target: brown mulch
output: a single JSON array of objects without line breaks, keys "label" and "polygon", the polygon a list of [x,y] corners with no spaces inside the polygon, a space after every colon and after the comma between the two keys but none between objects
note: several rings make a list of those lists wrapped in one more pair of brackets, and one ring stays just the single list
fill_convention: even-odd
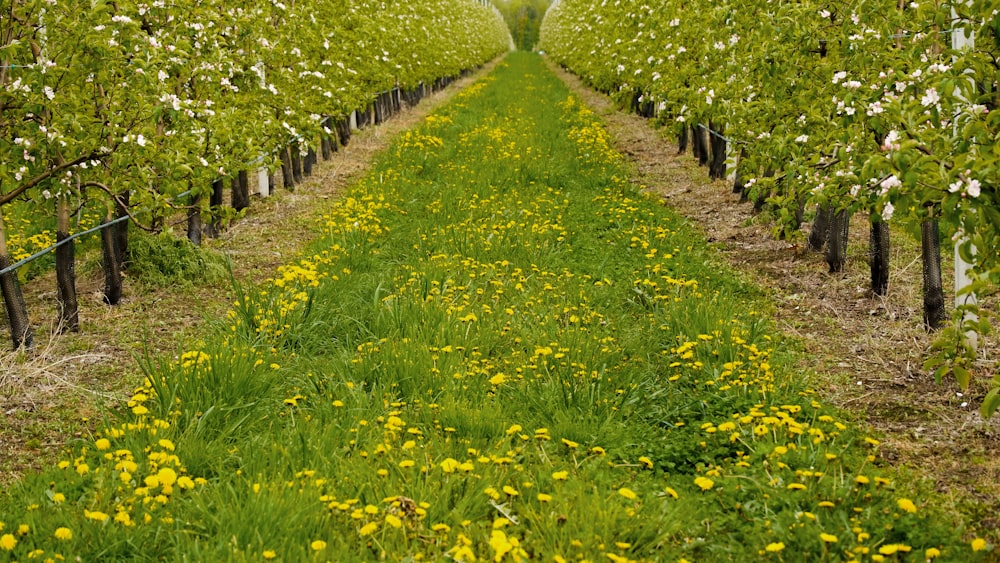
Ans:
[{"label": "brown mulch", "polygon": [[[996,338],[989,338],[982,344],[976,382],[964,394],[951,380],[938,384],[922,366],[934,336],[923,330],[920,246],[908,234],[893,232],[891,283],[887,297],[871,294],[867,259],[869,230],[864,217],[852,221],[848,266],[843,273],[830,274],[822,255],[806,249],[804,236],[791,242],[776,240],[765,217],[753,215],[753,204],[740,202],[728,182],[711,180],[690,154],[678,154],[677,144],[643,118],[620,111],[610,98],[587,87],[576,77],[550,63],[574,93],[603,118],[620,151],[632,161],[637,184],[662,196],[664,202],[697,228],[732,266],[765,289],[773,300],[774,323],[802,349],[799,366],[822,397],[868,425],[882,441],[881,454],[884,462],[930,479],[939,500],[963,517],[969,527],[997,542],[1000,538],[1000,517],[996,516],[992,505],[1000,495],[1000,416],[984,421],[977,410],[996,362]],[[952,266],[946,254],[943,267],[947,273]],[[946,291],[953,282],[945,279]]]},{"label": "brown mulch", "polygon": [[[68,441],[88,434],[101,404],[121,403],[142,379],[139,358],[146,353],[158,358],[196,344],[205,322],[223,317],[236,297],[227,280],[200,287],[155,289],[125,282],[125,294],[119,306],[107,307],[102,300],[103,277],[99,267],[78,258],[77,287],[82,326],[79,334],[57,335],[47,319],[56,319],[57,308],[54,271],[32,280],[23,289],[36,334],[37,349],[31,353],[11,353],[6,319],[0,320],[0,486],[53,463]],[[375,156],[386,148],[399,133],[414,126],[464,88],[491,70],[499,60],[423,99],[417,106],[405,108],[385,123],[354,132],[351,140],[328,160],[317,163],[310,178],[290,191],[280,188],[268,198],[254,196],[250,209],[217,239],[205,239],[204,246],[230,256],[234,276],[242,285],[259,283],[274,275],[277,266],[291,262],[319,233],[318,223],[338,195],[367,172]],[[183,233],[183,223],[173,229]]]}]

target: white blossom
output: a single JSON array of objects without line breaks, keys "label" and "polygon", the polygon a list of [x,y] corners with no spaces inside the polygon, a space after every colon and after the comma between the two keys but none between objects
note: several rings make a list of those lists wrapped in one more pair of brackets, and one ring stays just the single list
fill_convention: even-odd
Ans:
[{"label": "white blossom", "polygon": [[888,202],[883,209],[882,214],[882,219],[887,222],[892,218],[894,211],[894,207],[892,203]]},{"label": "white blossom", "polygon": [[932,106],[936,104],[940,101],[940,97],[935,88],[929,88],[926,92],[921,99],[921,104],[926,107]]}]

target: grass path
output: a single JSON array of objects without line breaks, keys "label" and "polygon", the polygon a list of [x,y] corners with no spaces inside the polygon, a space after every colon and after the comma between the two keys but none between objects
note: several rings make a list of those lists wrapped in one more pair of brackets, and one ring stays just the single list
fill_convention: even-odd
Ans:
[{"label": "grass path", "polygon": [[39,557],[220,561],[525,560],[660,561],[916,559],[975,560],[981,541],[969,545],[912,480],[874,468],[876,446],[820,400],[790,368],[756,289],[735,276],[678,218],[634,188],[602,125],[534,55],[517,54],[399,139],[321,220],[325,233],[298,262],[281,267],[273,280],[243,290],[228,319],[179,360],[148,358],[149,380],[120,412],[108,412],[106,430],[79,442],[59,467],[25,480],[0,500],[0,556]]}]

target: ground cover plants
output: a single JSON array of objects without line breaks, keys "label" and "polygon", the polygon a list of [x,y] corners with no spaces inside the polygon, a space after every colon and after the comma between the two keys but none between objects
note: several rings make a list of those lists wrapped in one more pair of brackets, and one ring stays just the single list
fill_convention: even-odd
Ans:
[{"label": "ground cover plants", "polygon": [[262,286],[241,287],[231,312],[199,345],[172,358],[147,357],[147,379],[126,404],[107,412],[98,432],[72,443],[58,466],[20,481],[0,499],[0,555],[9,559],[326,560],[712,560],[977,560],[989,546],[956,527],[918,483],[875,466],[878,443],[822,401],[805,374],[793,372],[758,291],[732,273],[681,220],[635,187],[601,124],[534,55],[519,53],[396,141],[365,178],[334,203],[321,223],[326,235]]}]

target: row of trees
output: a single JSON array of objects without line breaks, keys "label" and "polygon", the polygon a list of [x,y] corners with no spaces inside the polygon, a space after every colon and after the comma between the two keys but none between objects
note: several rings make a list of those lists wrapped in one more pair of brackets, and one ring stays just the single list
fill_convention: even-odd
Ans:
[{"label": "row of trees", "polygon": [[539,40],[541,22],[552,0],[494,0],[494,4],[503,16],[509,28],[513,40],[517,48],[530,51],[538,44]]},{"label": "row of trees", "polygon": [[[689,141],[702,159],[729,151],[731,167],[739,159],[734,189],[775,210],[780,236],[794,236],[807,212],[816,211],[810,245],[825,247],[832,272],[844,266],[847,223],[858,213],[871,223],[873,292],[887,291],[888,221],[894,221],[920,234],[925,246],[925,321],[930,328],[942,327],[947,317],[941,292],[939,240],[954,235],[962,259],[971,262],[972,283],[961,291],[969,296],[1000,280],[1000,194],[996,177],[1000,156],[1000,112],[996,112],[1000,25],[995,3],[987,0],[918,2],[895,0],[832,3],[822,0],[783,2],[666,0],[655,5],[634,0],[595,3],[582,0],[561,0],[550,10],[542,28],[542,45],[554,59],[602,91],[674,128],[683,147]],[[939,341],[933,365],[939,377],[951,372],[965,386],[974,352],[974,334],[988,330],[988,319],[979,317],[974,300],[969,300]],[[712,174],[726,177],[726,161],[717,157]],[[706,137],[702,123],[715,133]]]},{"label": "row of trees", "polygon": [[[128,223],[153,229],[178,208],[208,217],[218,212],[221,178],[244,179],[249,168],[275,169],[331,146],[330,140],[354,110],[370,108],[390,91],[409,91],[479,65],[509,48],[510,37],[498,12],[480,2],[464,0],[389,3],[361,0],[298,3],[207,0],[182,0],[172,3],[139,1],[74,3],[49,0],[0,0],[0,271],[9,265],[3,207],[16,200],[34,200],[38,218],[56,213],[59,239],[67,238],[72,203],[85,199],[103,201],[109,217],[130,217],[104,234],[106,270],[114,271],[125,255]],[[14,347],[31,344],[31,330],[15,274],[0,276]],[[64,328],[76,329],[71,244],[57,256]],[[111,290],[106,299],[114,303],[121,294]]]}]

